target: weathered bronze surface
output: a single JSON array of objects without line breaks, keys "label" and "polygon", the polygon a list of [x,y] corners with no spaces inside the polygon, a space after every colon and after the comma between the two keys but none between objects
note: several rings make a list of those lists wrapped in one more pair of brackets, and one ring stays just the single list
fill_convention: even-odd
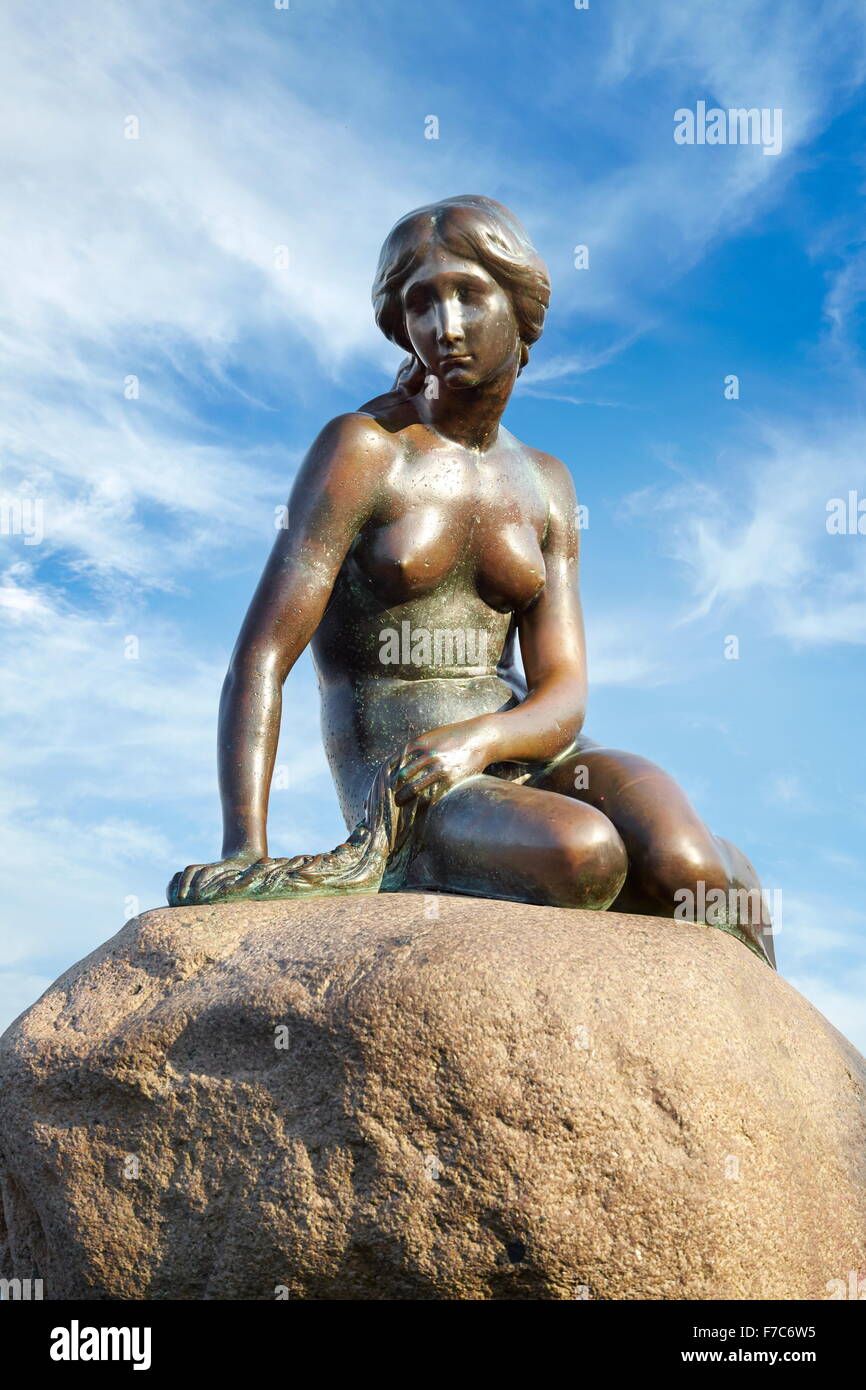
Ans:
[{"label": "weathered bronze surface", "polygon": [[[382,250],[372,296],[381,331],[409,353],[390,392],[329,423],[313,443],[292,489],[287,526],[279,534],[244,622],[225,681],[219,719],[219,768],[224,821],[223,858],[175,874],[167,894],[172,905],[303,894],[421,889],[553,905],[673,916],[689,900],[714,903],[714,922],[775,963],[755,870],[739,849],[711,833],[672,778],[645,758],[594,743],[582,733],[587,691],[583,623],[579,596],[577,503],[571,476],[561,461],[516,439],[500,423],[516,380],[541,332],[550,292],[548,272],[513,213],[491,199],[466,195],[416,210],[395,225]],[[350,837],[331,854],[269,860],[266,833],[267,806],[280,726],[282,684],[308,643],[319,675],[325,747]],[[514,659],[518,640],[526,679]]]}]

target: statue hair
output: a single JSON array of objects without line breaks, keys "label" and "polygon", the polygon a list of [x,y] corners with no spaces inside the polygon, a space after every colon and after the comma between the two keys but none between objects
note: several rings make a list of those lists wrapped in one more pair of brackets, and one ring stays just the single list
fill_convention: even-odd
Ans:
[{"label": "statue hair", "polygon": [[520,371],[528,360],[529,348],[540,338],[550,297],[550,282],[547,269],[518,219],[504,205],[481,195],[462,195],[417,208],[399,220],[386,238],[379,259],[372,292],[376,323],[389,340],[404,348],[409,356],[400,364],[391,394],[399,398],[413,395],[423,387],[428,371],[414,353],[405,328],[401,293],[403,286],[433,243],[443,246],[456,255],[477,262],[511,295],[522,345]]}]

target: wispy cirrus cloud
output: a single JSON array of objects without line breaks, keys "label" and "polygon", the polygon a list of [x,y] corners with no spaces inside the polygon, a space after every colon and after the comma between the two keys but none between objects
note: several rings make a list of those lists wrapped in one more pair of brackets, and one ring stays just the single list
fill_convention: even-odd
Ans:
[{"label": "wispy cirrus cloud", "polygon": [[767,628],[795,643],[866,642],[866,550],[859,535],[828,533],[828,504],[836,498],[848,508],[848,494],[863,482],[863,429],[859,419],[815,420],[808,426],[754,418],[750,441],[727,453],[724,467],[713,470],[722,481],[707,482],[705,472],[683,473],[670,485],[654,485],[625,499],[632,513],[655,514],[665,531],[665,547],[689,575],[694,602],[685,617],[698,617],[715,608],[728,613],[744,607],[761,614]]},{"label": "wispy cirrus cloud", "polygon": [[819,896],[789,895],[784,899],[784,926],[779,945],[784,954],[785,972],[790,981],[862,1051],[866,1054],[866,1014],[862,1005],[866,990],[866,921],[862,912],[845,901],[840,901],[831,887]]},{"label": "wispy cirrus cloud", "polygon": [[[0,684],[0,719],[6,732],[0,788],[0,832],[4,861],[4,911],[0,931],[0,965],[12,972],[5,981],[7,1018],[31,1001],[41,965],[57,971],[118,928],[134,911],[162,904],[169,876],[186,862],[218,857],[220,845],[215,767],[216,714],[228,647],[204,657],[176,625],[157,618],[142,605],[132,610],[121,600],[83,613],[58,590],[39,583],[21,561],[0,577],[0,634],[5,650],[15,653]],[[314,675],[306,659],[289,678],[285,734],[278,753],[279,788],[272,793],[271,836],[275,854],[335,844],[343,831],[319,739]]]},{"label": "wispy cirrus cloud", "polygon": [[[0,590],[0,625],[14,658],[0,683],[0,711],[12,729],[0,792],[0,825],[12,894],[4,948],[14,968],[7,1007],[24,1007],[43,979],[119,926],[128,897],[157,903],[170,871],[218,849],[214,741],[218,691],[234,630],[212,590],[230,554],[249,590],[304,440],[308,420],[341,382],[384,374],[397,355],[377,334],[369,306],[369,282],[384,232],[410,206],[460,191],[484,191],[516,207],[550,263],[555,283],[549,334],[536,349],[520,390],[556,402],[556,387],[618,361],[629,346],[663,320],[669,285],[781,198],[807,144],[840,112],[863,71],[863,14],[853,0],[774,7],[746,0],[700,14],[683,2],[645,11],[628,0],[581,15],[569,6],[440,3],[434,15],[390,2],[359,6],[333,0],[275,8],[157,3],[142,9],[99,0],[82,10],[10,2],[0,19],[0,150],[6,171],[6,212],[0,218],[0,496],[41,496],[47,533],[38,547],[4,536],[10,559]],[[858,569],[850,552],[823,575],[811,526],[823,526],[824,497],[845,484],[856,454],[854,423],[831,440],[761,436],[736,488],[682,483],[680,495],[651,494],[692,580],[691,608],[755,603],[796,641],[817,633],[859,631]],[[292,677],[272,821],[277,852],[323,848],[342,833],[318,738],[315,680],[306,662]],[[672,143],[673,110],[701,95],[729,104],[784,106],[785,152],[775,161],[752,149],[681,149]],[[645,606],[589,615],[592,684],[646,687],[668,679],[650,596]],[[830,323],[848,324],[860,285],[854,264],[826,303]],[[442,117],[442,139],[424,141],[426,113]],[[575,244],[589,244],[590,270],[574,268]],[[478,69],[478,32],[483,31],[490,75]],[[127,635],[141,639],[139,659],[124,656]],[[279,417],[284,435],[260,427]]]}]

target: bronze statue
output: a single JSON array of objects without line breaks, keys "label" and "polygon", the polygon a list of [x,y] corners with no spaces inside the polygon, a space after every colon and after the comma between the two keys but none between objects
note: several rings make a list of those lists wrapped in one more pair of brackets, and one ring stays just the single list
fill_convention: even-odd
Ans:
[{"label": "bronze statue", "polygon": [[[224,684],[219,718],[219,769],[224,821],[223,859],[175,874],[168,893],[172,905],[301,894],[406,890],[441,891],[559,906],[673,916],[687,892],[741,906],[761,896],[755,870],[739,849],[710,833],[674,780],[643,757],[597,745],[582,733],[587,687],[578,575],[579,532],[573,479],[561,461],[516,439],[500,423],[515,382],[541,332],[551,289],[546,269],[514,214],[488,198],[464,195],[413,211],[394,226],[383,247],[372,293],[377,322],[386,336],[409,353],[392,390],[328,424],[311,447],[292,490],[287,527],[280,531],[243,625]],[[267,805],[280,725],[282,684],[309,642],[321,688],[323,737],[350,838],[330,854],[270,860],[266,840]],[[717,922],[773,964],[772,935],[760,913],[723,909]],[[515,663],[518,639],[526,675]]]}]

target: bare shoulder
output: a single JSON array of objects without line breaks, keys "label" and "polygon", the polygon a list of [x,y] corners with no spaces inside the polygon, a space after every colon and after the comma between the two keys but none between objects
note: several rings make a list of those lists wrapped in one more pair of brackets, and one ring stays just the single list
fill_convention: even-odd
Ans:
[{"label": "bare shoulder", "polygon": [[527,452],[531,457],[544,490],[547,509],[547,523],[542,547],[546,554],[560,553],[569,559],[576,561],[579,549],[579,510],[574,482],[570,471],[564,462],[555,456],[542,450],[527,448]]},{"label": "bare shoulder", "polygon": [[393,456],[393,435],[378,418],[365,412],[355,411],[336,416],[323,427],[313,446],[313,451],[318,447],[333,455],[342,455],[360,451],[369,456]]},{"label": "bare shoulder", "polygon": [[372,417],[361,412],[350,412],[333,418],[321,430],[308,451],[299,471],[298,480],[302,487],[329,485],[341,488],[350,486],[363,475],[368,484],[390,464],[396,452],[392,436]]},{"label": "bare shoulder", "polygon": [[576,503],[576,496],[574,482],[570,471],[565,463],[554,455],[538,449],[524,446],[537,468],[540,476],[545,483],[551,503],[555,501],[560,505],[569,504],[573,507]]}]

